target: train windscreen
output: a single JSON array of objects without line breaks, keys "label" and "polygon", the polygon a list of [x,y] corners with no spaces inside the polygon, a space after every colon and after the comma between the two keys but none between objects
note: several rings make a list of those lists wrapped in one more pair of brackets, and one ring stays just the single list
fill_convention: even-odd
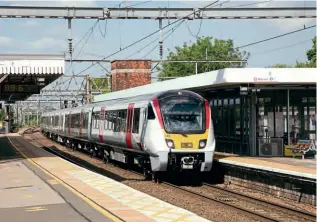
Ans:
[{"label": "train windscreen", "polygon": [[204,101],[198,99],[193,97],[183,96],[172,96],[170,97],[166,97],[159,100],[162,115],[165,129],[167,133],[179,133],[183,134],[194,133],[205,133],[205,108]]}]

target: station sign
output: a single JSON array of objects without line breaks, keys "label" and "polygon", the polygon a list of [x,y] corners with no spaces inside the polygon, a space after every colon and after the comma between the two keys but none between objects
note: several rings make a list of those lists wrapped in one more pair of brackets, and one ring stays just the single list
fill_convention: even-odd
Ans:
[{"label": "station sign", "polygon": [[38,85],[34,84],[2,84],[0,90],[1,93],[17,93],[17,94],[21,93],[34,94],[38,94],[40,93],[40,89]]}]

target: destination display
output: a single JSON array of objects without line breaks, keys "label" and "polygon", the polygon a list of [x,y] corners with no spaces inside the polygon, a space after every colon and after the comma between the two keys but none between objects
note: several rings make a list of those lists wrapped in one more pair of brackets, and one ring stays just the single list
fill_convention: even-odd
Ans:
[{"label": "destination display", "polygon": [[3,84],[1,87],[1,93],[29,93],[36,94],[40,92],[39,86],[34,84],[30,85],[20,84]]}]

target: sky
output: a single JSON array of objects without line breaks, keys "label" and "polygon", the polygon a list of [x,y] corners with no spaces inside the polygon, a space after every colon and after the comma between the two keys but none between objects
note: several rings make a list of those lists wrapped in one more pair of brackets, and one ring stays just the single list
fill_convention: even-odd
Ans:
[{"label": "sky", "polygon": [[[240,46],[289,32],[316,24],[316,19],[277,19],[273,20],[203,20],[199,33],[200,20],[184,22],[177,30],[164,41],[164,58],[168,54],[168,50],[180,46],[185,42],[189,43],[195,41],[195,35],[202,36],[211,36],[218,39],[232,39],[235,46]],[[25,53],[29,54],[36,53],[63,53],[68,51],[68,38],[67,21],[62,19],[0,19],[0,53]],[[74,58],[79,52],[78,59],[100,59],[155,31],[160,27],[157,20],[111,20],[98,22],[86,44],[87,37],[74,48]],[[312,39],[316,33],[316,27],[290,35],[244,48],[243,49],[251,54],[247,67],[265,67],[275,64],[295,65],[297,61],[306,61],[306,51],[312,47]],[[40,6],[117,7],[121,3],[121,7],[140,4],[134,7],[204,7],[213,1],[168,1],[131,1],[127,0],[122,2],[112,1],[88,1],[57,1],[53,2],[47,1],[0,1],[0,5],[31,5]],[[159,33],[117,54],[109,59],[141,59],[146,55],[145,59],[159,59],[159,47],[148,53],[159,42],[154,40],[159,37]],[[94,26],[97,20],[74,20],[72,25],[73,46]],[[270,1],[263,3],[258,3],[248,7],[264,7],[317,6],[314,1]],[[75,63],[72,68],[66,63],[66,74],[78,73],[90,65],[90,63]],[[105,69],[97,65],[89,69],[84,73],[93,76],[101,76],[105,74]],[[257,1],[244,2],[231,0],[227,2],[222,1],[222,8],[254,3]],[[136,53],[152,41],[156,41],[140,52]],[[167,24],[168,20],[163,20],[163,26]],[[109,68],[109,64],[105,64],[105,68]],[[128,56],[135,53],[133,57]]]}]

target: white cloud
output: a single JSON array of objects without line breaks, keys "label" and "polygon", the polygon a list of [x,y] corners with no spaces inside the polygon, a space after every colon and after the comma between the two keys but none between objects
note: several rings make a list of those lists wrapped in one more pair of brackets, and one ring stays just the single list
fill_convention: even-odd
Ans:
[{"label": "white cloud", "polygon": [[45,49],[50,48],[65,49],[67,48],[67,43],[66,41],[50,38],[43,38],[29,43],[31,46],[37,49]]},{"label": "white cloud", "polygon": [[26,26],[30,26],[28,27],[33,26],[31,27],[37,26],[41,23],[38,22],[33,20],[28,20],[23,24]]},{"label": "white cloud", "polygon": [[8,46],[14,41],[10,38],[5,36],[0,36],[0,46]]},{"label": "white cloud", "polygon": [[317,23],[315,19],[305,19],[301,18],[303,19],[277,19],[273,21],[275,26],[278,26],[280,30],[287,31],[295,30],[297,29],[304,28],[304,24],[306,28],[307,27]]}]

